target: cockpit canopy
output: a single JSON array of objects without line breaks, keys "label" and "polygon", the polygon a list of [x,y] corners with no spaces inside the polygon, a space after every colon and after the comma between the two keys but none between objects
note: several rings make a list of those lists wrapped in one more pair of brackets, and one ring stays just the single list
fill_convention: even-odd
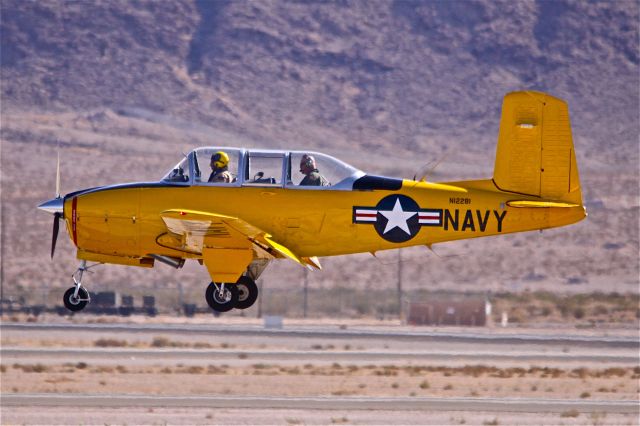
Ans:
[{"label": "cockpit canopy", "polygon": [[[226,186],[258,186],[334,190],[351,190],[355,181],[365,175],[363,172],[337,159],[322,153],[303,151],[251,150],[228,147],[204,147],[193,150],[165,175],[161,181],[187,185]],[[304,179],[306,175],[302,171],[300,166],[303,156],[307,163],[309,155],[313,160],[308,164],[316,164],[312,179]],[[215,159],[228,158],[228,165],[223,170],[216,167],[212,158],[221,152],[227,155],[218,155]],[[314,182],[310,187],[309,182]]]}]

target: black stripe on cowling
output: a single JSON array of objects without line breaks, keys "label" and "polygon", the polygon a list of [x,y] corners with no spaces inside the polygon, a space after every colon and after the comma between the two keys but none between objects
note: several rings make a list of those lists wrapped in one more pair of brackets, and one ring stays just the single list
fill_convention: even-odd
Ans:
[{"label": "black stripe on cowling", "polygon": [[365,175],[358,179],[353,183],[353,190],[383,190],[396,191],[401,189],[402,185],[402,179],[384,177],[380,176]]}]

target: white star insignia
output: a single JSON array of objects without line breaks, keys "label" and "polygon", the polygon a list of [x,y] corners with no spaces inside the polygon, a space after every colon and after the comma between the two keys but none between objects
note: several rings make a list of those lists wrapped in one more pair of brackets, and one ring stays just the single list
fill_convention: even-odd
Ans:
[{"label": "white star insignia", "polygon": [[383,235],[395,228],[398,227],[409,235],[411,235],[407,222],[407,220],[417,214],[417,212],[404,212],[398,197],[394,206],[391,211],[384,211],[380,210],[379,213],[389,220],[388,221],[384,230]]}]

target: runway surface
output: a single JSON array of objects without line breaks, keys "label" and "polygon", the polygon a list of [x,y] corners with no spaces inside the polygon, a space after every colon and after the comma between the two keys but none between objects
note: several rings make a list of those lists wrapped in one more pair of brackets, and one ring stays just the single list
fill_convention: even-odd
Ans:
[{"label": "runway surface", "polygon": [[583,413],[597,412],[635,414],[639,410],[637,401],[597,401],[519,398],[419,398],[413,397],[391,398],[361,397],[261,397],[243,396],[239,397],[225,396],[164,396],[113,394],[95,395],[73,394],[2,394],[2,406],[24,406],[41,407],[48,406],[121,408],[130,407],[155,407],[178,408],[192,407],[262,409],[354,410],[419,411],[476,411],[537,413],[560,412],[575,409]]},{"label": "runway surface", "polygon": [[277,424],[390,423],[423,424],[426,417],[434,424],[494,422],[499,414],[499,424],[563,424],[568,415],[584,422],[605,414],[611,422],[636,424],[639,414],[637,395],[638,339],[630,330],[612,331],[613,336],[597,330],[565,330],[471,329],[430,329],[395,325],[385,326],[322,324],[286,324],[280,329],[269,329],[254,321],[246,324],[70,323],[3,323],[0,327],[2,338],[0,357],[5,368],[0,404],[10,423],[43,424],[131,422],[148,424],[163,420],[178,424],[227,423],[264,424],[266,418]]},{"label": "runway surface", "polygon": [[505,344],[512,345],[527,344],[550,345],[565,345],[589,347],[628,348],[640,349],[640,339],[636,336],[594,336],[561,334],[499,333],[488,333],[480,330],[476,333],[464,332],[438,332],[406,328],[402,329],[392,328],[383,329],[365,328],[340,329],[323,326],[287,326],[282,329],[270,329],[257,325],[172,324],[112,324],[26,323],[4,323],[0,325],[0,330],[21,330],[114,332],[151,333],[174,333],[197,335],[263,336],[286,338],[296,337],[350,339],[375,339],[408,340],[414,342],[451,342],[481,344]]},{"label": "runway surface", "polygon": [[102,365],[119,363],[122,359],[127,359],[129,364],[150,361],[160,364],[164,361],[172,364],[177,359],[184,361],[212,361],[230,363],[236,365],[267,361],[273,363],[297,361],[322,363],[347,362],[354,365],[371,363],[386,364],[394,364],[401,361],[449,362],[453,359],[459,362],[484,362],[489,359],[494,363],[519,362],[554,364],[581,363],[596,363],[634,366],[638,364],[638,356],[631,354],[624,355],[608,354],[582,354],[538,352],[512,353],[485,351],[466,352],[458,351],[387,351],[383,352],[373,351],[270,351],[260,350],[246,351],[224,350],[172,349],[72,348],[45,348],[1,347],[0,356],[8,362],[25,361],[44,363],[57,362],[61,359],[81,359]]}]

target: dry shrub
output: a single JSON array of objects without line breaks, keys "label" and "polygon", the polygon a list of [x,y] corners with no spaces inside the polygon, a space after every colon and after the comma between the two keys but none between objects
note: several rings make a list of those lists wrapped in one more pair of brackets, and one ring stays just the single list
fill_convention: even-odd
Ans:
[{"label": "dry shrub", "polygon": [[573,418],[578,417],[580,413],[575,409],[574,409],[563,412],[562,412],[560,416],[564,418],[569,418],[569,417]]},{"label": "dry shrub", "polygon": [[393,376],[398,376],[398,371],[391,369],[393,368],[387,367],[385,367],[381,370],[376,370],[373,375],[380,376],[388,377]]},{"label": "dry shrub", "polygon": [[591,397],[591,394],[590,393],[585,391],[580,394],[580,398],[584,399],[587,398]]},{"label": "dry shrub", "polygon": [[60,377],[56,377],[48,379],[45,380],[45,383],[55,384],[62,383],[74,382],[75,380],[71,378],[64,376]]},{"label": "dry shrub", "polygon": [[201,374],[204,372],[204,368],[201,366],[190,366],[186,368],[185,372],[188,374]]},{"label": "dry shrub", "polygon": [[5,365],[0,365],[0,373],[5,373],[7,370]]},{"label": "dry shrub", "polygon": [[116,371],[119,373],[123,374],[128,373],[128,369],[125,366],[119,365],[117,366],[116,367]]},{"label": "dry shrub", "polygon": [[301,374],[301,370],[297,367],[295,367],[287,369],[287,374],[292,375],[299,375]]},{"label": "dry shrub", "polygon": [[427,380],[423,380],[420,384],[419,387],[422,389],[429,389],[430,387],[430,385],[428,381]]},{"label": "dry shrub", "polygon": [[416,366],[408,366],[404,368],[406,374],[410,375],[411,376],[419,376],[423,370],[422,367]]},{"label": "dry shrub", "polygon": [[475,365],[471,366],[464,366],[461,371],[463,375],[478,377],[483,374],[487,373],[489,370],[489,368],[483,365]]},{"label": "dry shrub", "polygon": [[128,343],[124,340],[115,339],[111,338],[101,338],[94,341],[94,346],[99,347],[124,347],[128,346]]},{"label": "dry shrub", "polygon": [[75,366],[76,369],[86,369],[88,366],[88,364],[84,362],[77,362]]},{"label": "dry shrub", "polygon": [[356,392],[345,390],[339,390],[337,391],[331,392],[331,395],[336,396],[343,396],[354,395],[355,393]]},{"label": "dry shrub", "polygon": [[14,363],[13,368],[17,369],[21,369],[24,373],[43,373],[49,371],[49,367],[46,366],[42,364],[38,363],[39,364],[31,364],[27,365],[15,364]]},{"label": "dry shrub", "polygon": [[173,341],[172,343],[169,338],[162,336],[157,336],[153,338],[151,345],[153,347],[168,347],[175,346]]},{"label": "dry shrub", "polygon": [[570,377],[576,377],[582,379],[586,379],[589,375],[589,370],[585,368],[576,368],[578,369],[573,369],[570,375]]},{"label": "dry shrub", "polygon": [[615,376],[618,377],[622,377],[626,376],[627,370],[628,369],[617,367],[611,367],[613,368],[608,368],[603,371],[602,374],[605,377]]},{"label": "dry shrub", "polygon": [[227,374],[227,367],[223,366],[208,365],[207,370],[207,374],[211,374],[222,375]]}]

